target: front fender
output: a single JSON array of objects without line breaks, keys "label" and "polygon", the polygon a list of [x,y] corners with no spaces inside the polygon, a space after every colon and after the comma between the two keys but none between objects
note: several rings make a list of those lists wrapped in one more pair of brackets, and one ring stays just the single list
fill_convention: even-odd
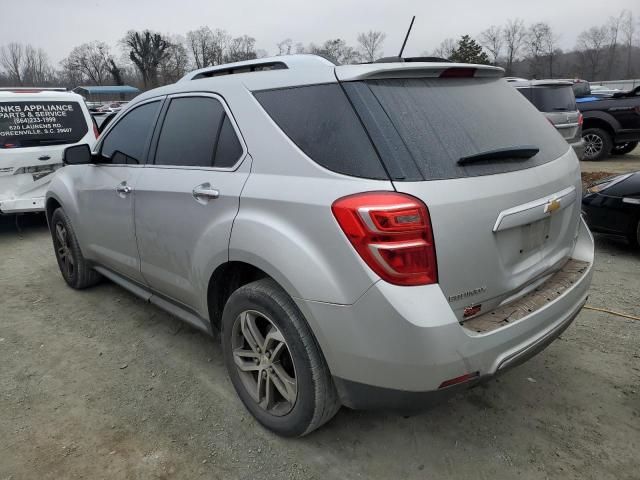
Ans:
[{"label": "front fender", "polygon": [[49,223],[54,209],[51,208],[52,202],[56,202],[62,207],[72,223],[76,236],[80,242],[84,235],[81,222],[79,220],[79,205],[77,196],[73,187],[72,170],[75,167],[69,166],[65,166],[54,173],[53,177],[50,182],[45,196],[45,204],[47,220]]}]

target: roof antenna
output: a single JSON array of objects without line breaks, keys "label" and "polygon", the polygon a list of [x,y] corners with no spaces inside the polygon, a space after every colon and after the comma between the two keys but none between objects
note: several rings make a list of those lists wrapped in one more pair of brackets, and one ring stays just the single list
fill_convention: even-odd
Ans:
[{"label": "roof antenna", "polygon": [[402,45],[400,52],[398,56],[399,57],[401,58],[405,47],[409,36],[413,25],[415,20],[415,14],[412,18],[412,19]]}]

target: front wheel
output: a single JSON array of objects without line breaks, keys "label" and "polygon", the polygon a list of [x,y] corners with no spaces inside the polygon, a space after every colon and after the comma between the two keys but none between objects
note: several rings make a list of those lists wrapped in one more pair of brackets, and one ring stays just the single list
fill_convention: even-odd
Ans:
[{"label": "front wheel", "polygon": [[614,146],[611,152],[612,155],[624,155],[631,152],[632,151],[637,147],[638,143],[637,141],[635,142],[630,142],[619,144],[614,145]]},{"label": "front wheel", "polygon": [[75,289],[83,289],[98,283],[101,277],[98,273],[88,266],[83,256],[70,221],[68,217],[62,208],[57,208],[53,213],[50,222],[50,228],[56,257],[59,268],[64,279],[68,285]]},{"label": "front wheel", "polygon": [[316,429],[332,418],[338,410],[340,405],[328,367],[308,325],[292,299],[272,279],[262,279],[243,286],[233,293],[225,306],[222,322],[222,341],[225,363],[232,382],[239,397],[250,412],[263,426],[283,436],[303,436]]},{"label": "front wheel", "polygon": [[590,128],[583,131],[582,137],[584,141],[585,150],[583,160],[590,161],[599,161],[605,159],[610,153],[612,149],[612,142],[611,135],[605,130],[598,128]]}]

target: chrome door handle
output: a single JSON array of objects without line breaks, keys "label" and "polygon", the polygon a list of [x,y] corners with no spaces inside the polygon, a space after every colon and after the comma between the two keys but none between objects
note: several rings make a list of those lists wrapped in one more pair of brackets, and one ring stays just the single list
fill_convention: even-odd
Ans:
[{"label": "chrome door handle", "polygon": [[204,183],[193,188],[192,193],[193,197],[197,200],[204,199],[217,199],[221,193],[219,191],[211,187],[210,183]]},{"label": "chrome door handle", "polygon": [[124,195],[131,193],[133,190],[130,186],[126,185],[126,182],[123,182],[115,187],[116,192],[122,194],[126,194]]}]

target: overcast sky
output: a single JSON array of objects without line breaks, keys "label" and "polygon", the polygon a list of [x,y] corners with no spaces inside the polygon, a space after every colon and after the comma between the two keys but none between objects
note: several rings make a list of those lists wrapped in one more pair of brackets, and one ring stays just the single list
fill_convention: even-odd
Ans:
[{"label": "overcast sky", "polygon": [[274,54],[276,42],[289,37],[295,42],[320,43],[329,38],[342,38],[355,46],[357,33],[371,29],[384,31],[387,35],[383,50],[386,55],[397,54],[411,16],[418,16],[405,51],[406,56],[418,55],[425,51],[431,52],[445,37],[457,37],[468,32],[473,36],[492,24],[501,24],[510,18],[520,17],[528,24],[539,21],[547,21],[559,35],[561,48],[572,48],[579,33],[590,26],[603,24],[610,15],[616,15],[623,9],[632,10],[636,18],[640,18],[640,0],[453,0],[449,1],[405,0],[370,1],[358,0],[322,0],[308,1],[296,0],[87,0],[0,0],[0,45],[12,42],[28,43],[45,49],[56,64],[75,46],[91,40],[99,40],[115,45],[127,30],[148,28],[166,33],[184,34],[203,25],[224,29],[235,36],[247,34],[257,39],[256,47]]}]

